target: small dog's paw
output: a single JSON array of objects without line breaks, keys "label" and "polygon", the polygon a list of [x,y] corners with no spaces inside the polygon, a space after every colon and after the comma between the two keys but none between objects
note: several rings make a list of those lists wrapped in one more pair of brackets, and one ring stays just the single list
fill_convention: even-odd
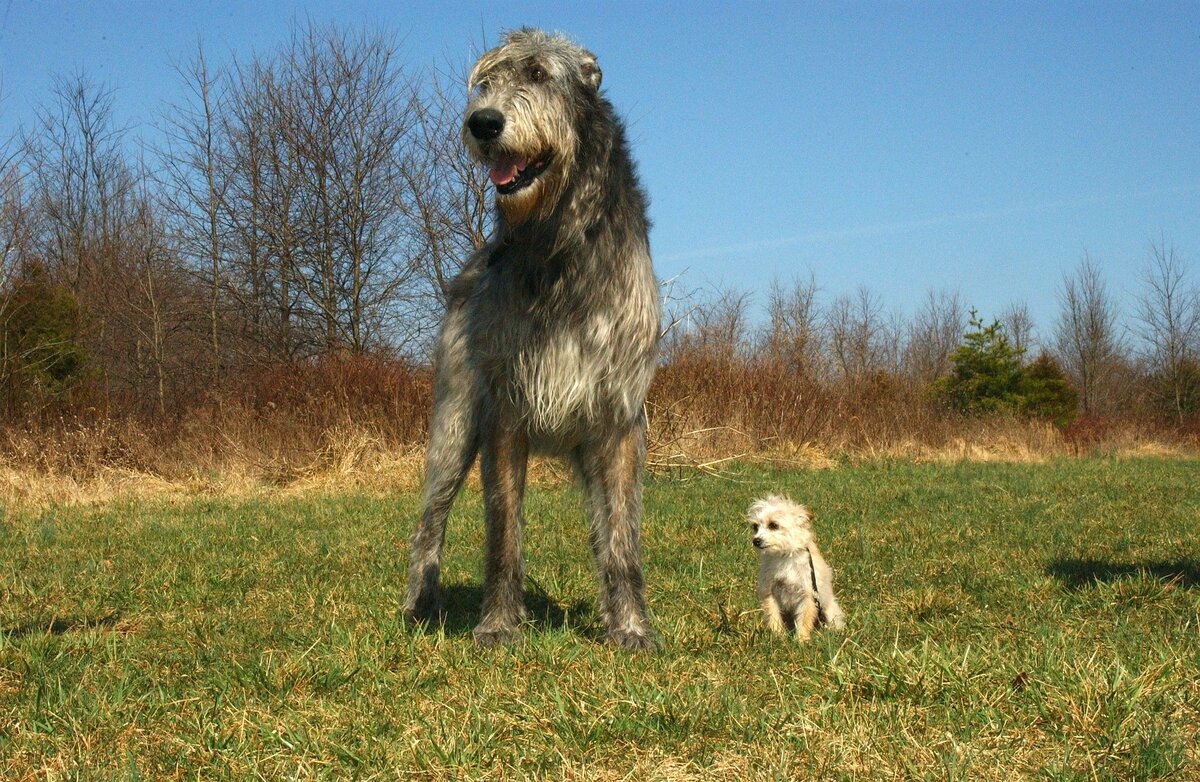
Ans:
[{"label": "small dog's paw", "polygon": [[845,628],[846,622],[844,613],[840,609],[830,612],[822,612],[821,620],[828,629],[836,631],[840,631]]}]

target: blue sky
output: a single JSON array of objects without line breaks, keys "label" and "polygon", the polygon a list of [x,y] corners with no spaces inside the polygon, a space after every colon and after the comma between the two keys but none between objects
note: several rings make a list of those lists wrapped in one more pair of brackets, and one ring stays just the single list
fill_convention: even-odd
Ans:
[{"label": "blue sky", "polygon": [[381,25],[397,34],[407,60],[416,67],[461,65],[505,28],[529,24],[565,31],[599,55],[607,93],[625,119],[653,211],[652,245],[660,278],[681,275],[689,288],[725,285],[758,292],[774,277],[814,276],[826,300],[866,284],[891,308],[909,314],[929,288],[954,290],[989,317],[1011,302],[1027,302],[1044,336],[1057,314],[1056,288],[1086,253],[1102,268],[1111,289],[1129,305],[1150,240],[1166,236],[1200,277],[1200,3],[1101,3],[607,3],[603,4],[283,2],[61,2],[0,0],[0,138],[27,122],[54,74],[83,70],[117,90],[117,110],[136,132],[151,136],[160,106],[180,93],[170,66],[203,39],[212,58],[270,50],[284,38],[292,18]]}]

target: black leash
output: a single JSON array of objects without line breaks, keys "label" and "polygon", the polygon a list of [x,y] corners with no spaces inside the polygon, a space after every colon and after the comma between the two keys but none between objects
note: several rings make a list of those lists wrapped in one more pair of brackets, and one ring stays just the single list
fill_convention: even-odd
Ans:
[{"label": "black leash", "polygon": [[813,598],[817,608],[819,620],[824,621],[824,614],[819,595],[817,578],[811,550],[806,548],[809,555],[810,573],[812,581],[812,590]]}]

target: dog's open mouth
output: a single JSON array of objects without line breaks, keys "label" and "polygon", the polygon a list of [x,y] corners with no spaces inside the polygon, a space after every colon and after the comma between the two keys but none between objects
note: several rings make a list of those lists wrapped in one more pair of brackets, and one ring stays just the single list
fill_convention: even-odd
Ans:
[{"label": "dog's open mouth", "polygon": [[504,155],[497,159],[489,171],[489,177],[499,194],[508,195],[523,189],[533,183],[548,167],[551,157],[550,153],[546,153],[535,159]]}]

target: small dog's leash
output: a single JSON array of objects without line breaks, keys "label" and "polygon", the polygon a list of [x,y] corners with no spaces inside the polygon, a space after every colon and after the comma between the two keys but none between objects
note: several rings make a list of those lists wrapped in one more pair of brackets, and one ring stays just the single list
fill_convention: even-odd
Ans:
[{"label": "small dog's leash", "polygon": [[819,620],[824,621],[824,615],[820,598],[816,572],[811,549],[806,547],[806,550],[809,554],[810,573],[812,581],[812,591],[814,602],[816,606]]}]

